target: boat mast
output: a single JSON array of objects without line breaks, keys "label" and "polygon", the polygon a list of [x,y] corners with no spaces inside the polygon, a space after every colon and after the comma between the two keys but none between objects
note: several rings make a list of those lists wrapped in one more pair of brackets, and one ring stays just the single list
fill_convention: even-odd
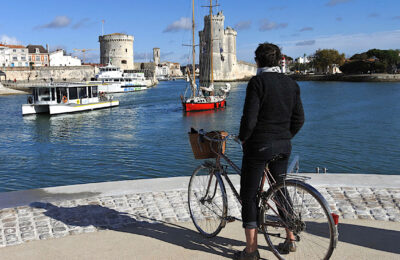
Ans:
[{"label": "boat mast", "polygon": [[195,66],[195,23],[194,4],[194,0],[192,0],[192,75],[193,73],[192,81],[192,85],[193,97],[196,96],[196,92],[195,94],[196,89]]},{"label": "boat mast", "polygon": [[210,0],[210,64],[211,62],[210,66],[211,74],[210,86],[213,86],[213,34],[212,17],[212,0]]}]

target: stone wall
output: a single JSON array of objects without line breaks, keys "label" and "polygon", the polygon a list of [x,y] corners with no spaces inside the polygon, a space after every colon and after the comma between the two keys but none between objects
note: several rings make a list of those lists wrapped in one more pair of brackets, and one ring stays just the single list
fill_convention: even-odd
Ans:
[{"label": "stone wall", "polygon": [[359,82],[400,82],[400,74],[352,74],[354,75],[348,74],[332,74],[322,75],[314,74],[316,75],[310,74],[305,75],[299,74],[291,74],[290,77],[295,80],[300,81],[336,81]]},{"label": "stone wall", "polygon": [[[98,68],[90,66],[77,66],[69,67],[62,66],[58,67],[37,67],[31,70],[28,68],[23,67],[15,68],[6,68],[4,72],[5,72],[7,76],[7,80],[16,81],[50,81],[51,77],[55,81],[80,81],[89,80],[94,77],[97,72],[98,74]],[[1,78],[4,80],[4,77]]]}]

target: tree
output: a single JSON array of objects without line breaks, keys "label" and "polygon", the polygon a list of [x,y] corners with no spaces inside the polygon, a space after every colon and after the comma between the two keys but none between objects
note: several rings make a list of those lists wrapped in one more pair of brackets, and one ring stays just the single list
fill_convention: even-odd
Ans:
[{"label": "tree", "polygon": [[342,72],[347,73],[364,73],[368,63],[370,67],[370,72],[382,73],[395,71],[400,62],[399,50],[389,50],[371,49],[366,52],[360,54],[356,54],[351,57],[348,65],[344,66]]},{"label": "tree", "polygon": [[344,64],[345,60],[345,55],[344,53],[340,54],[337,50],[333,49],[318,49],[314,55],[314,63],[315,67],[322,69],[323,71],[329,66],[333,66],[331,65],[335,64],[340,66]]},{"label": "tree", "polygon": [[343,73],[350,74],[364,74],[368,73],[372,71],[372,63],[366,61],[360,60],[355,60],[353,61],[347,62],[341,66],[340,65],[340,69]]}]

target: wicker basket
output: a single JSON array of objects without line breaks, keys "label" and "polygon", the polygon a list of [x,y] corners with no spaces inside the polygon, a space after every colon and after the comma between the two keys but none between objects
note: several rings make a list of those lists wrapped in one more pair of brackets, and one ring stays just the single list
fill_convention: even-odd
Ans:
[{"label": "wicker basket", "polygon": [[[189,138],[191,146],[195,159],[201,159],[216,158],[217,154],[213,151],[224,153],[225,151],[225,141],[221,142],[212,142],[212,150],[210,146],[210,141],[203,138],[197,133],[190,133],[189,131]],[[219,139],[228,135],[228,133],[224,131],[213,131],[207,133],[206,136],[213,138]]]}]

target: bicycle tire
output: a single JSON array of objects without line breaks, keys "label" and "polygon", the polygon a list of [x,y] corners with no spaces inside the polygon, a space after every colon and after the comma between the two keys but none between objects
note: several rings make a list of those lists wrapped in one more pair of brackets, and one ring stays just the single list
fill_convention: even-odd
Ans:
[{"label": "bicycle tire", "polygon": [[[188,200],[190,216],[197,230],[205,237],[213,237],[217,235],[226,224],[227,208],[227,198],[224,184],[220,176],[214,173],[215,168],[212,166],[201,165],[195,169],[190,179],[188,190]],[[210,188],[207,193],[207,186],[210,181]]]},{"label": "bicycle tire", "polygon": [[[283,183],[277,184],[273,186],[266,192],[262,195],[261,212],[261,223],[263,232],[266,240],[272,251],[278,258],[283,260],[296,259],[329,259],[332,254],[337,242],[337,228],[334,223],[329,206],[323,196],[314,188],[308,184],[298,180],[287,180]],[[286,226],[295,234],[296,240],[296,252],[285,252],[278,246],[286,240]],[[278,212],[278,208],[282,212],[286,212],[286,219],[282,218]],[[291,201],[292,207],[285,207],[281,205],[288,205],[288,201]],[[280,196],[275,195],[280,193]]]}]

